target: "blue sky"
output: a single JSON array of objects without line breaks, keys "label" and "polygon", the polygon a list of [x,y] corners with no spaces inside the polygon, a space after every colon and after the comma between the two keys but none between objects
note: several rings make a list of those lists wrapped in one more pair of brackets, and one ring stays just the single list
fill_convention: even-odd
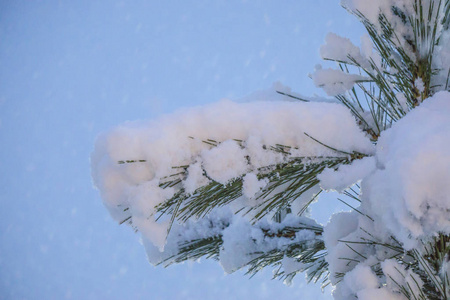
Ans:
[{"label": "blue sky", "polygon": [[213,262],[191,263],[167,268],[154,268],[146,262],[144,249],[139,243],[139,235],[111,220],[91,182],[89,160],[95,139],[99,133],[125,121],[154,118],[182,107],[205,104],[224,98],[237,99],[254,91],[267,88],[277,80],[306,96],[318,92],[307,75],[320,60],[318,50],[327,32],[332,31],[352,38],[357,44],[363,28],[339,6],[339,2],[330,0],[304,1],[111,1],[94,1],[0,1],[0,165],[1,169],[0,202],[0,299],[245,299],[249,298],[268,299],[279,297],[286,299],[327,299],[318,286],[305,286],[302,278],[295,279],[293,287],[287,287],[278,281],[272,281],[270,270],[250,280],[239,273],[225,276],[219,265]]}]

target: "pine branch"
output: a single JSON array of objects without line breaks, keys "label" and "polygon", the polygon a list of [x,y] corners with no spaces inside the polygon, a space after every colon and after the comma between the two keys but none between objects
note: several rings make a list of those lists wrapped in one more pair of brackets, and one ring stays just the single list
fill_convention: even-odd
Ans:
[{"label": "pine branch", "polygon": [[[324,284],[327,282],[328,270],[328,264],[325,260],[326,253],[324,244],[322,240],[316,240],[314,241],[304,241],[290,244],[280,249],[274,249],[270,251],[262,253],[253,253],[260,255],[248,263],[249,268],[246,274],[253,276],[260,271],[269,266],[274,267],[279,267],[274,273],[274,278],[276,278],[290,282],[298,272],[306,272],[308,282],[312,281],[316,282],[322,279]],[[282,261],[285,257],[292,258],[298,263],[302,265],[302,268],[289,273],[282,269]]]},{"label": "pine branch", "polygon": [[201,258],[211,259],[218,260],[219,256],[220,249],[223,243],[222,237],[220,234],[215,236],[187,241],[180,244],[177,254],[171,256],[159,263],[167,267],[173,264],[182,262],[190,260],[197,260]]},{"label": "pine branch", "polygon": [[410,252],[415,259],[414,263],[410,265],[425,283],[423,291],[429,299],[448,299],[450,296],[450,291],[448,283],[448,273],[443,269],[449,259],[450,247],[450,237],[444,234],[440,234],[436,237],[433,237],[431,241],[427,243],[423,243],[423,253],[416,249]]},{"label": "pine branch", "polygon": [[[299,272],[306,271],[308,280],[316,282],[322,278],[324,283],[327,281],[328,265],[325,260],[326,252],[322,238],[323,226],[300,222],[294,226],[285,226],[276,230],[272,229],[266,225],[257,224],[253,225],[255,229],[260,230],[264,239],[260,241],[252,240],[248,240],[248,244],[257,243],[260,245],[278,245],[273,241],[279,239],[286,245],[279,248],[270,247],[257,252],[248,252],[239,253],[239,255],[249,257],[249,261],[240,267],[243,268],[248,267],[246,274],[253,276],[264,268],[270,266],[278,269],[274,273],[274,278],[285,280],[291,280]],[[182,230],[179,237],[182,239],[178,244],[177,252],[159,263],[167,267],[173,264],[183,262],[189,260],[195,260],[202,258],[218,260],[220,255],[220,251],[223,246],[223,231],[231,224],[228,222],[221,221],[216,223],[211,222],[210,226],[215,227],[213,231],[218,233],[212,236],[196,238],[188,241],[183,241]],[[291,258],[302,265],[301,269],[289,273],[285,272],[282,267],[282,260],[286,257]],[[312,238],[303,239],[296,237],[299,233]],[[308,235],[304,232],[312,233]]]},{"label": "pine branch", "polygon": [[[257,176],[259,180],[267,180],[267,184],[255,197],[256,206],[243,207],[246,214],[255,211],[253,219],[254,223],[270,213],[276,213],[286,209],[305,192],[316,186],[319,182],[317,176],[326,168],[336,168],[340,165],[350,163],[356,159],[360,159],[367,155],[356,152],[351,153],[330,147],[305,133],[309,137],[326,148],[334,152],[336,156],[296,157],[291,155],[293,148],[285,145],[264,146],[265,149],[282,154],[286,162],[257,169]],[[171,224],[175,221],[185,222],[191,218],[201,218],[210,213],[213,209],[227,205],[243,196],[243,181],[245,174],[232,180],[225,185],[211,179],[204,170],[204,176],[209,177],[209,184],[199,188],[189,195],[185,191],[181,184],[187,175],[187,166],[181,166],[181,171],[165,179],[160,185],[162,188],[178,186],[179,189],[175,196],[156,207],[158,215],[171,215]],[[203,141],[213,147],[219,146],[220,142],[212,140]],[[305,211],[312,201],[308,201],[301,211]],[[244,148],[243,141],[235,140]]]},{"label": "pine branch", "polygon": [[[304,193],[319,183],[317,176],[326,168],[335,168],[342,164],[350,163],[352,161],[347,157],[328,157],[327,160],[316,162],[305,161],[302,159],[293,159],[291,162],[279,165],[271,172],[263,177],[269,179],[269,184],[257,195],[256,200],[259,204],[249,209],[249,211],[256,210],[260,210],[253,219],[258,220],[265,216],[271,212],[276,212],[286,208]],[[306,208],[305,206],[302,210],[303,212]]]}]

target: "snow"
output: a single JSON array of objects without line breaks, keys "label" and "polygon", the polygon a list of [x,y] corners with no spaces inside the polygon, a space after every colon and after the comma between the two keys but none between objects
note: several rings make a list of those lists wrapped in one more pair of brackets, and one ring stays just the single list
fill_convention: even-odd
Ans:
[{"label": "snow", "polygon": [[317,177],[320,181],[320,185],[323,190],[334,190],[339,192],[343,192],[343,191],[362,179],[375,170],[376,166],[376,159],[373,157],[366,157],[362,159],[355,161],[349,165],[342,165],[336,170],[327,168]]},{"label": "snow", "polygon": [[[381,57],[379,53],[375,51],[374,50],[374,45],[369,35],[366,33],[360,37],[361,43],[360,52],[361,50],[361,55],[368,61],[370,61],[375,64],[375,65],[378,69],[382,69],[381,61]],[[361,66],[365,67],[365,64],[362,62],[360,62]]]},{"label": "snow", "polygon": [[380,11],[383,12],[390,11],[392,1],[390,0],[363,1],[359,0],[342,0],[341,5],[355,12],[360,12],[366,18],[374,24],[378,24],[378,18]]},{"label": "snow", "polygon": [[322,88],[326,92],[328,96],[336,96],[344,93],[348,91],[354,87],[355,83],[359,82],[363,82],[369,80],[369,77],[355,74],[352,74],[331,68],[323,69],[319,66],[312,75],[313,82],[316,86]]},{"label": "snow", "polygon": [[[363,56],[362,52],[359,47],[355,46],[348,38],[342,37],[334,33],[328,33],[325,39],[325,44],[320,47],[320,54],[323,59],[328,59],[347,63],[351,64],[355,63],[351,60],[354,60],[361,65],[366,68],[368,67],[368,63],[367,58],[372,52],[373,45],[370,43],[364,47],[365,51]],[[366,50],[370,48],[370,52]]]},{"label": "snow", "polygon": [[223,238],[224,242],[223,247],[220,252],[220,264],[226,273],[232,273],[245,265],[254,258],[258,256],[256,253],[263,250],[259,248],[262,244],[253,242],[253,240],[260,241],[264,240],[264,235],[262,231],[257,230],[248,222],[243,219],[238,219],[230,225],[224,233]]},{"label": "snow", "polygon": [[254,173],[247,173],[243,178],[243,194],[246,198],[250,199],[254,197],[257,192],[258,192],[267,185],[268,181],[269,180],[265,179],[258,180],[257,175]]},{"label": "snow", "polygon": [[[235,271],[243,266],[253,259],[257,257],[263,252],[267,252],[273,249],[281,249],[294,242],[311,241],[316,238],[315,234],[309,230],[301,230],[297,232],[294,238],[285,237],[269,236],[264,233],[262,229],[270,233],[274,233],[285,226],[289,226],[296,227],[300,224],[317,225],[313,220],[303,217],[298,218],[290,213],[281,223],[262,221],[254,226],[251,223],[240,217],[235,217],[231,225],[224,230],[223,237],[224,242],[223,247],[220,252],[220,265],[224,268],[225,272],[230,273]],[[285,259],[286,269],[282,266],[286,272],[292,272],[301,270],[302,265],[297,265],[298,269],[295,268],[291,261]]]},{"label": "snow", "polygon": [[419,93],[423,93],[425,89],[425,86],[423,82],[422,78],[417,78],[414,83],[415,87],[418,89]]},{"label": "snow", "polygon": [[383,272],[386,277],[386,287],[391,291],[399,293],[401,292],[400,288],[404,287],[412,291],[412,293],[416,295],[420,293],[420,289],[423,287],[423,282],[419,276],[411,271],[406,269],[405,266],[400,264],[396,261],[391,259],[392,260],[386,260],[381,263],[381,267]]},{"label": "snow", "polygon": [[207,149],[203,150],[201,156],[204,168],[206,173],[211,179],[224,185],[234,178],[236,178],[246,173],[250,167],[246,158],[248,155],[245,150],[241,148],[236,141],[231,140],[227,140],[212,149]]},{"label": "snow", "polygon": [[401,294],[395,293],[390,292],[387,288],[378,288],[376,289],[369,289],[363,290],[358,292],[357,297],[358,295],[358,299],[365,300],[376,300],[380,299],[393,300],[406,300],[407,298]]},{"label": "snow", "polygon": [[187,170],[187,176],[186,180],[183,181],[183,186],[187,194],[192,194],[195,190],[204,186],[208,184],[211,181],[206,177],[204,176],[202,167],[200,162],[197,162],[190,165]]},{"label": "snow", "polygon": [[[320,227],[314,220],[304,217],[299,217],[292,214],[288,214],[281,223],[265,220],[253,224],[241,216],[233,214],[229,208],[225,207],[226,208],[216,209],[205,217],[197,220],[191,219],[182,224],[175,224],[172,230],[170,231],[164,251],[160,251],[156,245],[147,239],[143,239],[143,243],[146,249],[149,261],[154,265],[162,263],[167,265],[173,262],[173,255],[177,253],[179,245],[200,239],[220,237],[223,242],[220,248],[218,259],[224,271],[229,274],[238,270],[263,253],[276,249],[283,249],[292,243],[312,242],[320,238],[313,232],[309,230],[298,230],[294,236],[286,236],[278,235],[279,230],[289,226],[294,228],[304,226],[311,226]],[[296,260],[285,257],[282,261],[282,268],[287,274],[304,270],[305,266],[296,262]]]},{"label": "snow", "polygon": [[370,267],[365,265],[359,264],[351,271],[346,274],[344,278],[344,281],[347,286],[351,288],[352,293],[356,294],[360,291],[368,289],[374,289],[378,287],[378,279],[376,275]]},{"label": "snow", "polygon": [[348,257],[348,249],[344,243],[338,242],[341,240],[350,240],[349,235],[352,235],[358,228],[358,217],[356,212],[341,212],[331,216],[330,220],[324,229],[323,237],[325,246],[328,250],[328,254],[325,258],[329,264],[330,280],[332,284],[336,284],[340,279],[335,277],[336,272],[337,273],[348,271],[352,268],[348,266],[348,262],[339,258],[348,258],[350,259],[355,256],[355,253],[351,254],[351,257]]},{"label": "snow", "polygon": [[448,197],[450,190],[448,183],[450,179],[450,156],[447,150],[450,145],[450,124],[448,117],[450,110],[450,93],[441,91],[431,98],[424,101],[420,106],[398,122],[390,129],[382,133],[377,148],[377,170],[363,182],[363,190],[365,209],[372,212],[372,217],[378,218],[385,228],[409,249],[416,247],[419,240],[427,236],[433,236],[439,232],[450,233],[450,220],[448,216],[449,206]]}]

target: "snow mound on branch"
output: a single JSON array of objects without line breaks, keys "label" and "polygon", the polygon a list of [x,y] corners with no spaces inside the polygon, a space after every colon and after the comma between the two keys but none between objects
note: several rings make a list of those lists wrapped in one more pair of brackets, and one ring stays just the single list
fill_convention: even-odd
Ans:
[{"label": "snow mound on branch", "polygon": [[[332,33],[328,33],[325,39],[325,45],[320,46],[320,54],[323,59],[326,59],[353,64],[353,59],[354,60],[361,65],[369,70],[370,66],[366,56],[363,55],[361,49],[352,43],[349,38],[342,37],[336,34]],[[371,50],[366,51],[365,55],[372,54],[372,50],[373,46],[371,42],[365,47]],[[364,43],[367,43],[366,39]]]},{"label": "snow mound on branch", "polygon": [[426,100],[423,104],[399,121],[390,129],[382,133],[377,146],[377,170],[363,182],[363,202],[365,211],[370,212],[372,216],[408,249],[416,248],[419,239],[433,236],[439,232],[450,234],[450,150],[450,92],[441,92]]},{"label": "snow mound on branch", "polygon": [[[404,250],[421,249],[422,243],[439,234],[450,234],[450,118],[450,92],[441,92],[426,100],[387,130],[382,133],[378,141],[375,156],[356,161],[349,165],[342,165],[337,171],[325,170],[320,176],[322,187],[338,190],[344,188],[354,180],[361,180],[361,206],[358,211],[336,213],[325,227],[323,237],[328,253],[326,259],[329,264],[330,280],[336,287],[333,293],[334,299],[404,299],[399,290],[399,286],[410,286],[414,289],[420,289],[423,283],[418,276],[391,259],[397,252],[382,244],[401,243]],[[367,266],[372,266],[380,261],[384,277],[380,277],[377,285]],[[363,281],[365,285],[355,284],[355,278],[368,278]],[[343,280],[340,274],[346,274]],[[375,242],[372,246],[369,241]]]},{"label": "snow mound on branch", "polygon": [[374,157],[366,157],[359,160],[354,161],[351,165],[342,165],[336,170],[331,169],[327,168],[317,177],[320,181],[320,185],[322,189],[327,190],[334,190],[338,192],[342,192],[343,191],[362,179],[375,170],[376,166],[376,161]]},{"label": "snow mound on branch", "polygon": [[[279,144],[297,148],[294,155],[309,157],[336,155],[333,151],[310,138],[305,133],[324,144],[343,151],[350,152],[356,151],[369,154],[375,150],[369,140],[356,124],[354,118],[344,106],[334,103],[314,103],[269,101],[245,103],[237,103],[225,100],[214,104],[182,110],[155,120],[146,122],[127,122],[100,136],[97,141],[91,159],[93,181],[100,191],[104,203],[116,221],[130,220],[145,237],[162,249],[165,242],[163,238],[169,222],[157,221],[152,216],[155,207],[173,196],[177,188],[162,188],[158,185],[180,171],[180,166],[190,166],[187,170],[187,178],[183,179],[182,185],[188,194],[203,186],[212,180],[224,184],[236,177],[241,177],[256,170],[261,167],[281,163],[285,159],[281,154],[266,148]],[[256,180],[250,180],[251,174],[245,181],[245,193],[249,196],[260,189],[264,183]]]},{"label": "snow mound on branch", "polygon": [[313,82],[316,86],[322,88],[326,92],[328,96],[336,96],[344,93],[353,88],[353,86],[358,82],[362,82],[370,79],[367,77],[355,74],[350,74],[346,72],[339,70],[329,68],[327,69],[322,69],[320,65],[312,75]]}]

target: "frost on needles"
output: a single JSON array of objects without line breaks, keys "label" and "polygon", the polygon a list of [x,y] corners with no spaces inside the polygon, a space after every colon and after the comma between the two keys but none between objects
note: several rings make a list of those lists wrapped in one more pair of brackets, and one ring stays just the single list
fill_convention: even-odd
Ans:
[{"label": "frost on needles", "polygon": [[[336,69],[318,67],[312,77],[314,84],[323,88],[330,98],[304,98],[277,84],[270,90],[259,92],[239,103],[227,101],[179,111],[148,122],[129,122],[99,136],[91,158],[93,178],[105,204],[114,219],[140,231],[150,262],[165,265],[203,258],[217,259],[227,273],[245,267],[250,275],[266,267],[274,267],[274,276],[290,282],[297,273],[304,272],[308,280],[332,286],[334,299],[448,299],[450,295],[450,150],[450,29],[450,0],[343,0],[342,5],[362,22],[367,30],[359,48],[346,38],[330,33],[320,51],[323,59],[336,62]],[[319,200],[324,190],[340,192],[339,200],[348,205],[350,211],[334,214],[325,226],[312,219],[308,205]]]}]

